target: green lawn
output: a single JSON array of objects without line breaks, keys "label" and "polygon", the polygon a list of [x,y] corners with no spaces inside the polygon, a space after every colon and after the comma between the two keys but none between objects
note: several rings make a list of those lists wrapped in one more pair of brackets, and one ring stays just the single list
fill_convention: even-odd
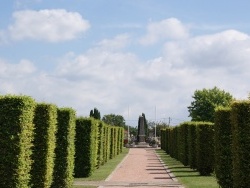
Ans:
[{"label": "green lawn", "polygon": [[[75,178],[75,180],[80,181],[101,181],[106,179],[112,172],[116,167],[123,159],[127,154],[129,150],[128,148],[123,148],[123,149],[122,153],[117,156],[113,159],[110,160],[98,169],[95,170],[93,174],[89,177],[85,178]],[[74,185],[73,188],[95,188],[95,186],[78,186]]]},{"label": "green lawn", "polygon": [[165,164],[168,166],[169,170],[173,173],[180,183],[181,183],[187,188],[219,188],[219,186],[217,183],[216,179],[213,175],[211,176],[200,176],[198,172],[193,170],[188,167],[183,166],[182,163],[176,160],[165,153],[165,151],[161,150],[156,150],[157,153]]}]

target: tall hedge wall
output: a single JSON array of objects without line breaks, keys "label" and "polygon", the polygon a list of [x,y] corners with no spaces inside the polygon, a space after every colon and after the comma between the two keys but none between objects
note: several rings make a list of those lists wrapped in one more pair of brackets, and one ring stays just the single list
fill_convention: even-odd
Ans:
[{"label": "tall hedge wall", "polygon": [[56,138],[55,136],[57,129],[57,108],[55,105],[42,103],[36,106],[34,120],[35,129],[34,130],[34,135],[32,160],[34,161],[31,171],[31,185],[35,188],[39,187],[50,188],[53,178],[54,163]]},{"label": "tall hedge wall", "polygon": [[75,144],[76,148],[75,163],[75,167],[74,171],[75,173],[75,177],[86,177],[90,176],[93,172],[95,170],[97,161],[96,162],[97,156],[97,136],[98,126],[96,126],[96,120],[95,120],[91,118],[86,118],[80,117],[76,119],[76,139]]},{"label": "tall hedge wall", "polygon": [[231,105],[232,109],[232,117],[231,115],[232,122],[233,138],[232,143],[233,149],[232,147],[233,157],[233,188],[249,187],[250,183],[250,177],[249,179],[250,169],[250,115],[250,102],[249,100],[247,101],[239,101],[235,102]]},{"label": "tall hedge wall", "polygon": [[58,130],[56,136],[56,146],[55,153],[56,157],[55,160],[55,164],[53,176],[53,180],[52,187],[57,188],[68,188],[72,187],[73,181],[74,162],[75,148],[75,126],[76,122],[75,121],[76,117],[75,112],[73,109],[69,108],[61,108],[57,110],[57,114]]},{"label": "tall hedge wall", "polygon": [[178,128],[179,132],[179,137],[178,135],[179,141],[179,157],[180,163],[181,161],[183,165],[187,166],[188,164],[188,151],[189,153],[188,146],[188,140],[187,142],[188,134],[188,126],[189,126],[188,122],[183,122],[185,123],[180,124]]},{"label": "tall hedge wall", "polygon": [[36,103],[31,97],[25,96],[0,96],[0,187],[7,188],[12,188],[16,187],[21,188],[29,188],[30,176],[30,172],[32,163],[31,156],[32,152],[31,148],[32,146],[34,125],[33,123],[34,111]]},{"label": "tall hedge wall", "polygon": [[215,110],[215,163],[215,171],[216,177],[220,186],[223,188],[232,188],[233,186],[232,171],[233,170],[232,165],[232,150],[231,152],[232,146],[232,127],[230,117],[231,113],[231,109],[230,108],[220,107]]},{"label": "tall hedge wall", "polygon": [[96,167],[98,168],[102,165],[104,164],[104,148],[103,150],[104,146],[104,126],[103,122],[99,121],[98,120],[98,125],[97,138],[98,142],[97,151],[97,162]]},{"label": "tall hedge wall", "polygon": [[115,127],[111,127],[110,130],[110,159],[113,159],[115,156],[116,151],[115,146]]},{"label": "tall hedge wall", "polygon": [[111,135],[111,128],[107,125],[105,123],[104,130],[105,133],[104,138],[104,153],[103,151],[104,155],[104,162],[107,162],[110,158],[110,152],[111,148],[110,150]]},{"label": "tall hedge wall", "polygon": [[195,122],[190,122],[188,128],[188,136],[187,140],[188,144],[188,163],[190,166],[190,168],[195,169],[197,168],[197,159],[196,154],[197,156],[196,151],[196,140],[197,136],[196,129],[197,123]]},{"label": "tall hedge wall", "polygon": [[210,175],[214,170],[214,125],[213,123],[205,122],[201,122],[197,124],[197,129],[196,127],[197,133],[196,145],[197,159],[197,170],[199,171],[200,175]]}]

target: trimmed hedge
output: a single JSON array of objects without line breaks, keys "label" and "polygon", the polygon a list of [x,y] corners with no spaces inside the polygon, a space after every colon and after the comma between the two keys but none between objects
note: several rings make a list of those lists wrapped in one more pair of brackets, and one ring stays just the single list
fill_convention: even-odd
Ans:
[{"label": "trimmed hedge", "polygon": [[215,110],[215,164],[215,171],[216,177],[220,186],[223,188],[232,188],[233,186],[232,171],[232,150],[231,152],[232,144],[232,127],[230,118],[231,112],[231,108],[220,107]]},{"label": "trimmed hedge", "polygon": [[34,162],[32,166],[31,173],[31,185],[35,188],[40,187],[49,188],[52,182],[53,178],[54,161],[55,153],[54,154],[56,138],[55,136],[57,128],[57,108],[55,105],[42,103],[36,106],[34,120],[35,129],[34,132],[34,139],[33,143],[34,143],[32,158]]},{"label": "trimmed hedge", "polygon": [[214,124],[209,122],[198,122],[197,125],[196,131],[197,131],[196,147],[197,157],[197,170],[199,171],[200,175],[210,175],[214,170]]},{"label": "trimmed hedge", "polygon": [[56,143],[55,156],[56,154],[55,163],[53,177],[53,182],[51,187],[58,188],[68,188],[72,187],[73,182],[74,178],[73,179],[74,166],[75,144],[75,123],[76,125],[75,118],[76,120],[75,112],[73,109],[69,108],[61,108],[57,110],[58,117],[57,115],[58,129],[56,136]]},{"label": "trimmed hedge", "polygon": [[75,163],[75,167],[74,171],[75,173],[75,177],[86,177],[90,176],[93,172],[95,170],[97,161],[96,162],[97,156],[97,137],[98,125],[97,127],[95,122],[97,121],[92,118],[86,118],[80,117],[76,119],[76,139],[75,144],[76,148]]},{"label": "trimmed hedge", "polygon": [[102,165],[104,164],[104,149],[103,151],[104,145],[104,126],[103,122],[99,121],[98,120],[98,124],[97,139],[98,143],[97,152],[97,163],[96,167],[98,168]]},{"label": "trimmed hedge", "polygon": [[178,139],[179,139],[178,143],[179,150],[178,149],[179,154],[179,158],[180,162],[182,162],[183,165],[186,166],[188,165],[188,151],[189,153],[188,146],[188,140],[187,142],[188,134],[188,128],[189,124],[187,122],[183,122],[185,123],[180,124],[178,128],[179,134]]},{"label": "trimmed hedge", "polygon": [[105,123],[104,130],[105,133],[104,138],[104,146],[103,150],[104,148],[103,154],[104,152],[104,163],[106,163],[110,158],[110,152],[111,148],[110,150],[111,135],[111,128],[107,125]]},{"label": "trimmed hedge", "polygon": [[233,138],[232,142],[233,162],[233,188],[249,187],[250,183],[250,177],[249,179],[250,169],[250,102],[249,100],[247,101],[237,101],[235,102],[231,105],[232,109],[232,113],[231,117],[232,123],[232,130]]},{"label": "trimmed hedge", "polygon": [[0,96],[0,161],[0,187],[7,188],[12,188],[16,187],[21,188],[29,188],[30,178],[30,172],[32,163],[31,156],[32,152],[31,148],[32,146],[34,125],[33,123],[34,111],[36,103],[31,97],[25,96],[14,96],[8,95],[6,96]]},{"label": "trimmed hedge", "polygon": [[116,150],[115,147],[115,127],[111,127],[110,130],[111,131],[110,134],[110,159],[113,159],[115,156],[116,151],[114,150]]},{"label": "trimmed hedge", "polygon": [[197,156],[196,151],[196,141],[197,135],[196,131],[197,123],[195,122],[189,122],[188,131],[188,136],[187,140],[188,144],[188,163],[190,166],[190,168],[195,169],[197,168],[197,159],[196,154]]}]

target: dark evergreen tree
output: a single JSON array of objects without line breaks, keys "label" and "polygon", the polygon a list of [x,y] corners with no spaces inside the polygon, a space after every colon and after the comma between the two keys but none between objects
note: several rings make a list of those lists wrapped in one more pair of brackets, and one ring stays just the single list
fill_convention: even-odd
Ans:
[{"label": "dark evergreen tree", "polygon": [[94,108],[94,110],[91,110],[90,113],[90,117],[94,117],[92,118],[96,119],[100,120],[101,119],[101,115],[97,108]]}]

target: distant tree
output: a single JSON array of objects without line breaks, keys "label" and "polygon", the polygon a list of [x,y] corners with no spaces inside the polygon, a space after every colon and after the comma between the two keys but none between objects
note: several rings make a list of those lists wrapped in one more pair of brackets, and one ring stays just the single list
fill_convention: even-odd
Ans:
[{"label": "distant tree", "polygon": [[212,88],[214,89],[207,89],[197,90],[195,91],[193,96],[191,97],[195,100],[193,101],[192,101],[190,106],[188,106],[189,116],[189,118],[190,116],[192,121],[205,121],[214,122],[214,118],[215,108],[218,106],[228,107],[233,100],[233,96],[229,93],[216,87]]},{"label": "distant tree", "polygon": [[94,108],[94,110],[91,110],[90,113],[90,117],[94,117],[92,118],[96,119],[100,120],[101,119],[101,115],[97,108]]},{"label": "distant tree", "polygon": [[153,135],[154,138],[155,134],[156,132],[156,137],[159,137],[161,134],[161,129],[164,129],[168,127],[168,124],[163,122],[157,122],[152,121],[148,122],[149,127],[148,132],[149,130],[149,134]]},{"label": "distant tree", "polygon": [[125,129],[125,125],[126,126],[124,117],[120,115],[110,114],[106,115],[104,115],[102,119],[102,121],[103,121],[108,124],[110,125],[124,127]]}]

